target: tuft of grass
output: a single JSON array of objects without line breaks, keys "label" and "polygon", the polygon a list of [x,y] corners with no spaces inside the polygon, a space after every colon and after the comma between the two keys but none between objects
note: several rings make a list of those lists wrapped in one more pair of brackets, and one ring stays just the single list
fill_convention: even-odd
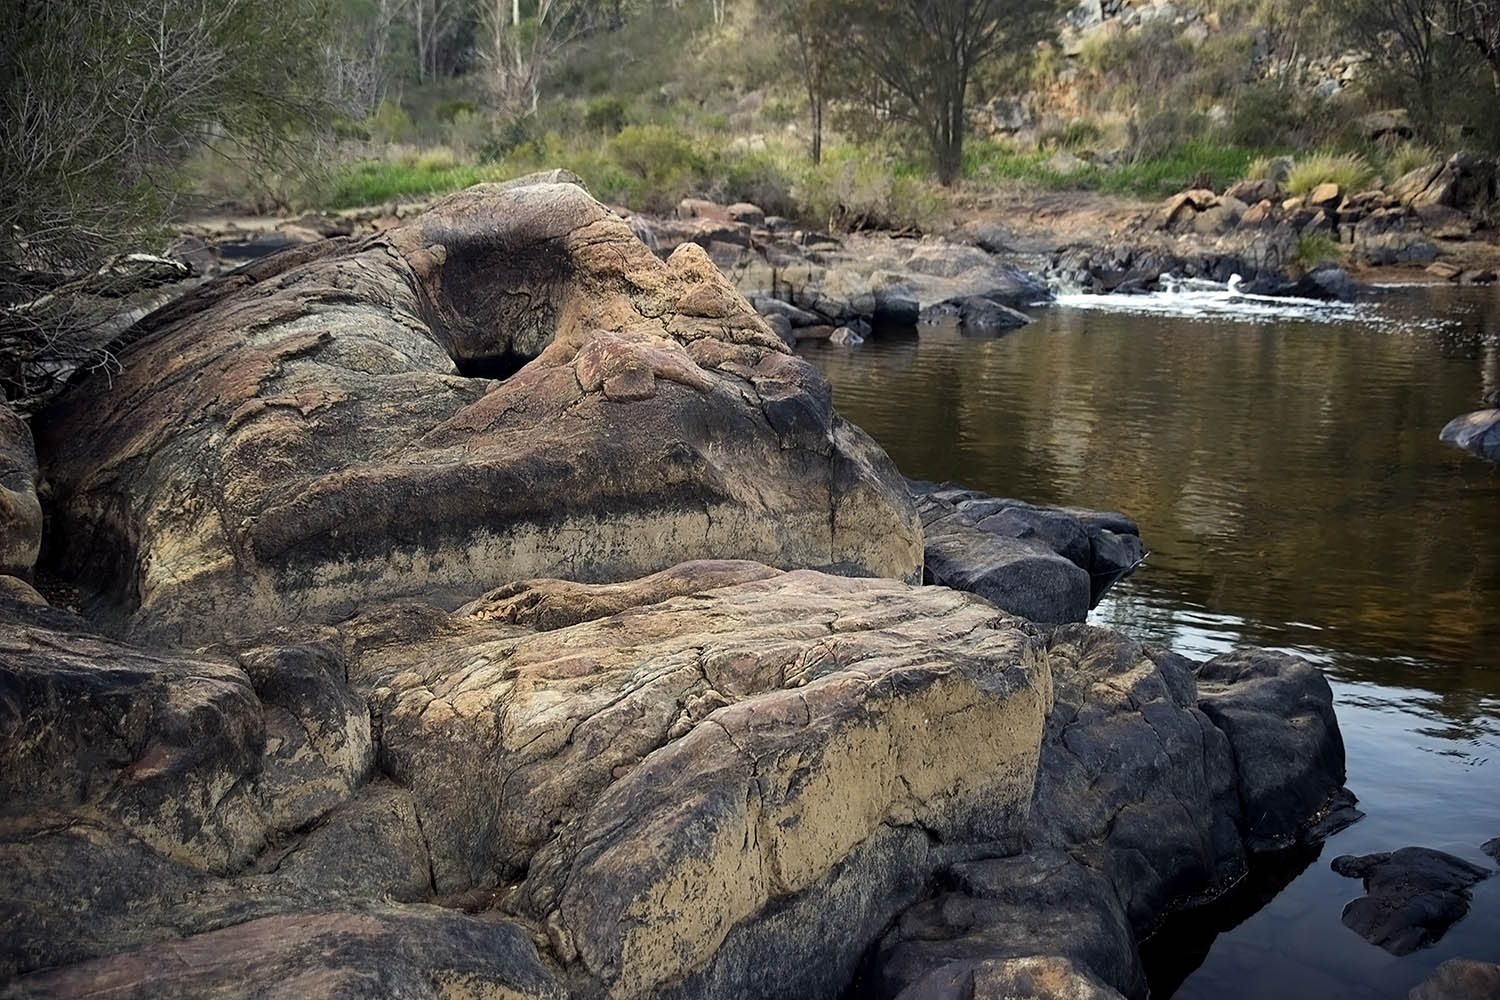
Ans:
[{"label": "tuft of grass", "polygon": [[1289,194],[1296,196],[1306,195],[1319,185],[1330,182],[1338,185],[1343,191],[1350,192],[1362,190],[1374,178],[1374,171],[1364,158],[1355,153],[1337,154],[1322,152],[1302,157],[1295,162],[1288,176],[1285,187]]},{"label": "tuft of grass", "polygon": [[1299,236],[1291,261],[1308,271],[1326,265],[1334,265],[1343,263],[1342,250],[1338,242],[1326,233],[1312,233]]},{"label": "tuft of grass", "polygon": [[1428,166],[1442,159],[1441,154],[1434,148],[1424,144],[1407,142],[1392,150],[1385,163],[1384,180],[1389,183],[1416,169]]}]

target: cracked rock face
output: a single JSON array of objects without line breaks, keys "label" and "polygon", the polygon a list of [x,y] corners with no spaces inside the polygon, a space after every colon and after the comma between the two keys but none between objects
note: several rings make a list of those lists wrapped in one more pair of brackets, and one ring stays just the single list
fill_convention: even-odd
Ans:
[{"label": "cracked rock face", "polygon": [[[1051,690],[1045,645],[1033,627],[965,593],[736,562],[689,563],[635,582],[593,586],[548,579],[500,588],[453,613],[400,603],[335,626],[282,631],[245,650],[214,646],[192,656],[149,652],[92,634],[72,615],[4,600],[3,772],[13,784],[0,808],[0,862],[11,874],[0,968],[13,995],[185,996],[192,988],[174,972],[148,973],[173,955],[197,965],[203,994],[295,983],[410,995],[489,995],[552,996],[558,982],[573,996],[838,996],[890,916],[917,900],[938,870],[955,860],[1013,851],[1022,837]],[[532,942],[540,942],[552,970],[540,979]]]},{"label": "cracked rock face", "polygon": [[124,373],[79,384],[38,423],[56,500],[57,570],[91,588],[89,614],[110,630],[153,642],[196,644],[269,623],[336,621],[380,601],[414,594],[451,605],[506,581],[545,575],[589,582],[632,579],[688,559],[732,554],[774,565],[916,580],[922,561],[920,524],[891,461],[862,433],[836,416],[826,380],[788,351],[696,246],[683,246],[664,264],[581,189],[567,183],[476,187],[447,199],[409,224],[361,242],[333,240],[285,251],[213,282],[143,321],[119,350]]}]

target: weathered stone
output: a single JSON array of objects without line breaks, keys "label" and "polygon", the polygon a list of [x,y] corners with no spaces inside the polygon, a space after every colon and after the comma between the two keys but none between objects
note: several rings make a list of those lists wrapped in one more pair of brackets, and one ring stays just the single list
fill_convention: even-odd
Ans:
[{"label": "weathered stone", "polygon": [[1429,186],[1442,170],[1443,165],[1438,162],[1409,171],[1386,187],[1386,195],[1399,203],[1408,204]]},{"label": "weathered stone", "polygon": [[[1088,604],[1079,613],[1074,603],[1064,602],[1076,617],[1039,620],[1081,620],[1110,587],[1136,568],[1146,556],[1137,525],[1122,514],[1072,508],[1048,508],[1016,500],[996,498],[957,486],[910,480],[909,484],[927,529],[926,575],[943,585],[975,590],[1013,613],[1027,615],[1010,604],[1012,591],[1025,608],[1056,607],[1055,595],[1026,592],[1021,582],[1004,580],[1011,557],[1029,561],[1039,545],[1067,559],[1088,575]],[[1063,592],[1071,594],[1077,588],[1073,576],[1064,575]]]},{"label": "weathered stone", "polygon": [[954,323],[968,331],[977,333],[1005,331],[1027,325],[1032,321],[1029,316],[999,301],[982,296],[969,296],[964,298],[947,300],[922,309],[918,317],[919,323],[929,325],[942,325],[946,323]]},{"label": "weathered stone", "polygon": [[754,204],[745,202],[737,202],[726,207],[726,214],[730,220],[752,226],[760,226],[765,224],[766,218],[764,211]]},{"label": "weathered stone", "polygon": [[564,1000],[567,994],[543,966],[527,936],[512,924],[432,907],[376,907],[352,911],[298,913],[267,917],[143,949],[24,977],[0,989],[6,1000],[89,997],[111,1000],[172,998],[321,997],[378,1000],[394,996],[448,1000],[455,997],[502,997],[517,1000]]},{"label": "weathered stone", "polygon": [[1325,182],[1316,186],[1307,194],[1305,202],[1307,206],[1316,210],[1333,211],[1341,199],[1343,192],[1338,184],[1331,182]]},{"label": "weathered stone", "polygon": [[1424,268],[1426,272],[1443,281],[1456,281],[1463,272],[1463,268],[1450,262],[1442,261],[1436,261]]},{"label": "weathered stone", "polygon": [[953,987],[996,962],[1058,955],[1083,975],[1095,976],[1110,988],[1130,997],[1144,997],[1146,985],[1130,923],[1109,880],[1061,851],[1045,849],[1014,857],[957,864],[944,878],[952,888],[907,910],[883,939],[872,961],[871,992],[879,997],[966,997]]},{"label": "weathered stone", "polygon": [[13,411],[0,394],[0,574],[29,577],[39,554],[42,532],[42,511],[37,495],[38,465],[31,432],[25,421]]},{"label": "weathered stone", "polygon": [[1275,850],[1294,844],[1304,830],[1341,803],[1335,798],[1345,779],[1345,752],[1332,703],[1332,691],[1321,672],[1301,658],[1268,650],[1243,649],[1217,657],[1195,668],[1200,708],[1227,737],[1234,754],[1247,844],[1251,850]]},{"label": "weathered stone", "polygon": [[901,994],[900,1000],[1120,1000],[1121,995],[1088,971],[1065,959],[1053,957],[1029,957],[1003,960],[988,960],[976,963],[972,967],[953,969],[946,967],[931,974]]},{"label": "weathered stone", "polygon": [[695,246],[681,248],[663,264],[582,189],[566,185],[480,186],[453,196],[411,223],[353,245],[329,242],[274,258],[208,285],[143,322],[120,353],[125,372],[79,385],[46,417],[48,476],[56,487],[60,569],[95,590],[87,605],[108,627],[173,642],[200,642],[262,622],[333,621],[377,600],[415,593],[450,603],[508,580],[542,575],[594,581],[635,577],[692,558],[735,554],[786,567],[804,565],[914,579],[920,563],[919,525],[892,464],[871,440],[836,416],[826,380],[787,349]]},{"label": "weathered stone", "polygon": [[1408,993],[1407,1000],[1493,1000],[1500,995],[1500,964],[1453,957],[1443,962],[1433,974]]},{"label": "weathered stone", "polygon": [[1282,194],[1277,184],[1268,178],[1260,180],[1244,180],[1230,187],[1225,193],[1225,197],[1231,197],[1247,205],[1254,206],[1263,201],[1281,201]]},{"label": "weathered stone", "polygon": [[1439,435],[1440,440],[1492,462],[1500,463],[1500,407],[1479,410],[1456,417],[1443,427]]},{"label": "weathered stone", "polygon": [[1299,297],[1338,301],[1352,301],[1357,297],[1358,287],[1349,273],[1340,266],[1325,266],[1316,268],[1301,277],[1292,287],[1290,294]]},{"label": "weathered stone", "polygon": [[1395,955],[1404,955],[1437,942],[1451,925],[1468,913],[1471,886],[1491,875],[1490,871],[1438,850],[1410,846],[1392,852],[1358,856],[1345,855],[1335,858],[1330,866],[1340,875],[1362,879],[1366,895],[1347,903],[1342,914],[1342,922],[1357,933]]}]

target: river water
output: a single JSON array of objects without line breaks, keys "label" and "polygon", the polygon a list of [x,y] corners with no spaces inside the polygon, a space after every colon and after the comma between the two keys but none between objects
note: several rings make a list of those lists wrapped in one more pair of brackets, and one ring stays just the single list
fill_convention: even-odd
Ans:
[{"label": "river water", "polygon": [[1001,337],[970,337],[945,329],[878,337],[855,348],[813,343],[799,349],[832,381],[838,410],[875,437],[908,476],[959,482],[996,495],[1125,511],[1138,521],[1150,553],[1147,563],[1107,597],[1089,619],[1202,659],[1244,643],[1295,650],[1329,674],[1348,754],[1349,785],[1367,816],[1312,854],[1270,859],[1225,900],[1170,922],[1144,949],[1155,998],[1400,998],[1447,957],[1500,960],[1500,875],[1476,886],[1472,911],[1431,948],[1397,959],[1340,925],[1340,911],[1361,887],[1329,870],[1331,857],[1414,845],[1438,848],[1493,868],[1478,845],[1500,834],[1500,468],[1439,443],[1439,428],[1500,384],[1500,288],[1405,287],[1374,288],[1354,307],[1234,302],[1216,294],[1138,299],[1072,296],[1031,311],[1037,322]]}]

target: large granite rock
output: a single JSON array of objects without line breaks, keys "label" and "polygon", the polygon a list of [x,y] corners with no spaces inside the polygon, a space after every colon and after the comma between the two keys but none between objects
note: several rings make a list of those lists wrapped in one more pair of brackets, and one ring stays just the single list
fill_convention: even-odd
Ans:
[{"label": "large granite rock", "polygon": [[31,432],[25,421],[12,410],[0,393],[0,574],[29,576],[39,554],[42,532],[42,510],[36,493],[38,466]]},{"label": "large granite rock", "polygon": [[924,579],[928,582],[975,592],[1003,609],[1037,621],[1055,623],[1082,621],[1110,587],[1135,569],[1146,555],[1136,524],[1120,513],[1044,507],[1016,500],[995,498],[963,487],[912,480],[908,482],[924,525]]},{"label": "large granite rock", "polygon": [[506,581],[541,575],[593,581],[633,578],[693,558],[733,554],[773,564],[916,580],[921,560],[920,528],[902,482],[884,452],[833,412],[829,386],[813,367],[793,357],[697,247],[688,244],[663,264],[617,219],[575,185],[480,186],[450,197],[413,221],[359,242],[333,240],[285,251],[226,276],[144,320],[117,351],[125,371],[80,383],[39,422],[46,474],[55,488],[59,571],[90,588],[84,606],[109,629],[145,639],[198,644],[262,622],[335,621],[375,601],[416,594],[450,604]]},{"label": "large granite rock", "polygon": [[1343,924],[1394,955],[1404,955],[1437,942],[1451,925],[1468,913],[1472,886],[1491,875],[1491,871],[1444,852],[1418,847],[1408,847],[1393,851],[1361,856],[1344,855],[1334,859],[1330,866],[1341,875],[1362,880],[1366,894],[1346,904],[1342,914]]},{"label": "large granite rock", "polygon": [[1442,441],[1490,461],[1500,463],[1500,408],[1488,408],[1457,416],[1442,428],[1439,436]]},{"label": "large granite rock", "polygon": [[[1166,914],[1212,898],[1244,874],[1248,852],[1276,849],[1288,827],[1303,839],[1317,837],[1330,810],[1342,804],[1343,760],[1327,688],[1304,683],[1302,661],[1272,665],[1247,651],[1199,664],[1102,629],[1070,624],[1054,630],[1048,644],[1054,699],[1041,749],[1024,854],[952,866],[939,879],[944,891],[908,910],[883,938],[865,973],[875,995],[886,997],[959,997],[989,963],[1029,958],[1064,961],[1128,998],[1147,995],[1135,941],[1153,931]],[[1256,714],[1278,698],[1286,698],[1280,724]],[[1219,728],[1226,715],[1251,715],[1257,724]],[[1047,996],[1072,996],[1062,980]],[[1244,666],[1246,659],[1263,665],[1264,677]],[[1278,772],[1264,756],[1288,761]],[[1260,740],[1275,745],[1251,751]]]},{"label": "large granite rock", "polygon": [[[1015,850],[1025,823],[1050,690],[1046,648],[1032,627],[958,591],[736,563],[692,563],[634,582],[593,586],[547,579],[500,588],[453,613],[402,603],[332,626],[273,632],[247,648],[213,647],[193,655],[152,653],[92,634],[71,614],[0,599],[0,632],[9,652],[0,671],[0,770],[8,776],[0,814],[0,867],[7,871],[0,970],[16,995],[187,995],[187,972],[148,973],[170,955],[191,956],[209,996],[235,982],[325,984],[341,995],[453,995],[460,980],[476,993],[549,995],[518,924],[574,996],[839,996],[871,940],[952,861]],[[453,910],[489,912],[477,923]]]}]

